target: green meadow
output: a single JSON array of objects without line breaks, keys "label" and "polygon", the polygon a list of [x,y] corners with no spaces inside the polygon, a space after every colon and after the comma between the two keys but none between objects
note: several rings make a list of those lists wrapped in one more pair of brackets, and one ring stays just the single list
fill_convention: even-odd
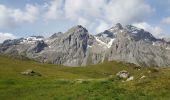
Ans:
[{"label": "green meadow", "polygon": [[[85,67],[68,67],[60,65],[47,64],[43,64],[36,62],[28,60],[21,60],[10,57],[4,56],[0,56],[0,100],[170,100],[170,68],[164,68],[160,69],[152,67],[151,68],[145,67],[141,68],[140,70],[136,69],[136,65],[126,63],[113,61],[111,62],[106,62],[102,64],[92,65]],[[133,77],[134,75],[134,80],[130,81],[124,81],[116,77],[116,73],[122,70],[127,70]],[[20,73],[28,69],[31,69],[41,74],[43,76],[25,76]],[[143,75],[145,78],[140,79]]]}]

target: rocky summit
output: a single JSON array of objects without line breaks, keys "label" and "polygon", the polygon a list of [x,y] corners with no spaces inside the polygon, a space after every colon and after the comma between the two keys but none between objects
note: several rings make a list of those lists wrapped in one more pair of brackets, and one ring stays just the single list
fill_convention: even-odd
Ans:
[{"label": "rocky summit", "polygon": [[22,56],[44,63],[60,64],[68,66],[85,66],[91,64],[96,64],[101,63],[105,61],[112,61],[112,60],[128,62],[129,63],[133,63],[139,66],[151,66],[166,67],[170,66],[170,43],[164,39],[159,39],[155,38],[152,34],[144,30],[131,25],[123,26],[119,23],[115,25],[115,26],[96,35],[91,35],[86,28],[80,25],[74,27],[70,29],[64,33],[60,32],[54,34],[48,38],[45,38],[41,36],[32,36],[30,37],[11,40],[7,40],[0,44],[0,53],[15,56]]}]

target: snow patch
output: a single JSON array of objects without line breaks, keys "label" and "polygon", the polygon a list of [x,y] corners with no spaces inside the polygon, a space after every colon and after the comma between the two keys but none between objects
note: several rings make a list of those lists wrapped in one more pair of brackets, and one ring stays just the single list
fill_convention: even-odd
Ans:
[{"label": "snow patch", "polygon": [[111,28],[108,30],[112,32],[116,30],[112,27],[113,28]]},{"label": "snow patch", "polygon": [[92,48],[92,46],[90,45],[86,46],[89,48]]},{"label": "snow patch", "polygon": [[165,48],[168,50],[170,50],[170,47]]},{"label": "snow patch", "polygon": [[109,43],[108,44],[108,48],[110,48],[112,46],[113,42],[115,39],[111,39]]},{"label": "snow patch", "polygon": [[139,32],[137,31],[132,31],[132,33],[137,34]]},{"label": "snow patch", "polygon": [[95,37],[96,41],[103,45],[107,46],[107,44],[99,39],[98,37]]},{"label": "snow patch", "polygon": [[102,45],[108,48],[110,48],[111,47],[113,42],[115,39],[111,39],[109,43],[108,44],[104,42],[99,39],[97,38],[99,37],[95,37],[96,41],[99,42],[99,45]]},{"label": "snow patch", "polygon": [[51,48],[53,47],[49,46],[47,47]]},{"label": "snow patch", "polygon": [[103,37],[108,37],[108,34],[103,34]]},{"label": "snow patch", "polygon": [[27,37],[26,39],[25,37],[21,43],[35,43],[35,42],[43,40],[43,38],[31,37]]},{"label": "snow patch", "polygon": [[139,33],[141,29],[130,25],[126,26],[127,30],[131,33],[135,34]]},{"label": "snow patch", "polygon": [[120,30],[121,33],[123,33],[123,30]]}]

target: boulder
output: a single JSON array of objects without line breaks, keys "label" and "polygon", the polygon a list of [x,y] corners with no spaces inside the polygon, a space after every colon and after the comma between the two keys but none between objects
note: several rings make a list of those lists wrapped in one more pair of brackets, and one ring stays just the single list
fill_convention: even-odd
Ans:
[{"label": "boulder", "polygon": [[133,78],[135,77],[131,76],[125,81],[131,81],[135,79]]},{"label": "boulder", "polygon": [[144,75],[139,79],[143,79],[147,77]]},{"label": "boulder", "polygon": [[33,69],[30,69],[26,70],[20,73],[23,75],[32,76],[41,76],[41,74],[32,70]]},{"label": "boulder", "polygon": [[130,77],[130,75],[128,71],[124,70],[123,70],[119,72],[115,75],[121,79],[126,79]]}]

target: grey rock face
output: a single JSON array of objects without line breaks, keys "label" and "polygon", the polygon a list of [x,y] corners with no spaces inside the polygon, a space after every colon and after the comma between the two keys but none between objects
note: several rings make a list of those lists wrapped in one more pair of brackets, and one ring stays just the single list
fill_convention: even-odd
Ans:
[{"label": "grey rock face", "polygon": [[47,47],[44,51],[40,52],[40,55],[37,59],[44,62],[49,63],[61,64],[69,66],[77,66],[81,65],[86,64],[86,63],[85,59],[87,55],[86,56],[87,48],[88,44],[90,35],[88,33],[87,29],[79,25],[72,28],[65,33],[61,35],[60,35],[53,40],[47,40],[48,48]]},{"label": "grey rock face", "polygon": [[114,60],[127,62],[135,64],[141,66],[155,66],[166,67],[170,66],[170,43],[166,41],[161,39],[157,39],[150,33],[138,28],[131,25],[128,25],[124,27],[119,23],[115,25],[115,26],[96,35],[90,35],[86,29],[80,25],[74,27],[70,29],[64,33],[57,33],[48,38],[32,36],[32,37],[4,41],[0,46],[0,53],[4,54],[17,55],[21,55],[38,61],[44,63],[62,64],[68,66],[84,66],[90,64],[94,64],[101,63],[104,61],[110,61]]},{"label": "grey rock face", "polygon": [[3,46],[7,46],[16,45],[20,43],[23,39],[24,38],[20,38],[20,39],[9,40],[5,40],[2,45]]},{"label": "grey rock face", "polygon": [[57,32],[59,33],[54,33],[51,37],[50,35],[50,39],[52,39],[56,38],[64,33],[60,32]]},{"label": "grey rock face", "polygon": [[134,37],[135,40],[143,40],[156,41],[156,39],[151,33],[147,32],[142,29],[140,29],[131,25],[127,25],[126,27],[125,25],[125,29],[129,32],[132,37]]},{"label": "grey rock face", "polygon": [[169,50],[170,43],[160,40],[162,39],[157,39],[150,34],[150,33],[143,30],[144,29],[139,29],[133,26],[130,25],[126,26],[122,29],[116,30],[117,29],[111,29],[116,31],[113,32],[115,38],[112,38],[115,40],[112,42],[112,46],[106,52],[106,53],[105,57],[110,61],[115,60],[128,62],[136,64],[142,66],[170,66],[170,62],[169,64],[170,58],[170,48]]},{"label": "grey rock face", "polygon": [[48,46],[44,41],[37,41],[35,44],[35,45],[30,51],[37,53],[42,52],[40,51],[44,50],[44,48]]}]

